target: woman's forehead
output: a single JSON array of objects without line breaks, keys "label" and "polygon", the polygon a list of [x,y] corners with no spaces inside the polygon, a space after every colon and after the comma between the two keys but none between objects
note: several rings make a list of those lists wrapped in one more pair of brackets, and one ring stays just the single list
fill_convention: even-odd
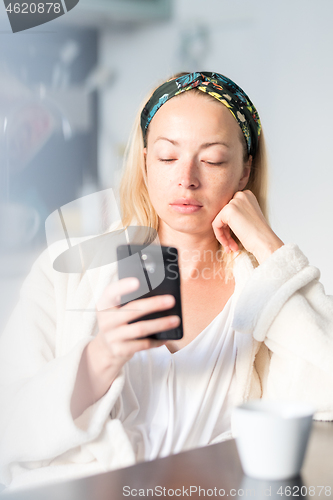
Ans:
[{"label": "woman's forehead", "polygon": [[239,125],[228,110],[224,105],[205,96],[201,97],[190,91],[179,96],[174,97],[164,104],[155,114],[149,126],[149,143],[166,142],[156,140],[160,137],[168,138],[175,142],[179,142],[179,138],[183,138],[200,135],[203,141],[220,141],[231,142],[234,138],[239,139]]}]

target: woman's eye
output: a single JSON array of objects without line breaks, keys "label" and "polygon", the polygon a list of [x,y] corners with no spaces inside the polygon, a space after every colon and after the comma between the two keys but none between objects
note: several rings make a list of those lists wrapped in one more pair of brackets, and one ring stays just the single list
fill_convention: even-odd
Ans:
[{"label": "woman's eye", "polygon": [[[174,158],[159,158],[159,161],[167,163],[169,163],[177,160]],[[204,161],[204,163],[211,165],[218,166],[223,164],[224,163],[223,161],[219,162],[212,162]]]},{"label": "woman's eye", "polygon": [[221,165],[224,163],[222,162],[204,162],[210,165],[217,165],[215,166]]}]

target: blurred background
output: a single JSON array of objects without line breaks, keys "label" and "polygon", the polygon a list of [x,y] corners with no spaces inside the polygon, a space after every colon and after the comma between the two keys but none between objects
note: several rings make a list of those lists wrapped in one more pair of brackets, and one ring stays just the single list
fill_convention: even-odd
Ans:
[{"label": "blurred background", "polygon": [[45,221],[52,212],[67,205],[66,221],[78,234],[91,231],[84,214],[93,213],[93,207],[70,203],[81,197],[109,188],[117,189],[124,150],[135,115],[142,100],[153,85],[177,71],[217,71],[233,79],[248,93],[258,109],[266,136],[271,169],[270,182],[270,219],[273,229],[283,241],[297,243],[313,265],[320,269],[326,292],[333,295],[332,231],[333,197],[331,193],[333,182],[332,136],[333,40],[333,4],[331,0],[250,0],[81,0],[77,6],[65,15],[40,27],[13,34],[2,1],[0,10],[0,332],[18,298],[19,289],[33,262],[46,246]]}]

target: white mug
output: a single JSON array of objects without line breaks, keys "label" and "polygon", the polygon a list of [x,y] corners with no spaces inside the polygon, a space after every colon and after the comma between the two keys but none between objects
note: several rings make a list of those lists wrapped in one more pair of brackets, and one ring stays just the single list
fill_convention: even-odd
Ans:
[{"label": "white mug", "polygon": [[232,427],[243,469],[246,475],[260,479],[281,480],[297,476],[300,472],[303,462],[312,424],[312,419],[314,412],[314,408],[306,403],[302,403],[283,401],[253,400],[234,408],[232,416]]}]

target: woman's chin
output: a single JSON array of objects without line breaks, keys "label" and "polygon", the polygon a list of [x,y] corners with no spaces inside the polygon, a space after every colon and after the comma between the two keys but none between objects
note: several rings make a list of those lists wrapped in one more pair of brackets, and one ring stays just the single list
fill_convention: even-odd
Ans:
[{"label": "woman's chin", "polygon": [[168,227],[168,230],[176,231],[181,233],[192,234],[200,234],[209,232],[213,231],[212,224],[207,223],[207,219],[203,220],[199,220],[198,218],[182,216],[172,217],[168,217],[164,219],[160,219],[160,229],[164,225]]}]

